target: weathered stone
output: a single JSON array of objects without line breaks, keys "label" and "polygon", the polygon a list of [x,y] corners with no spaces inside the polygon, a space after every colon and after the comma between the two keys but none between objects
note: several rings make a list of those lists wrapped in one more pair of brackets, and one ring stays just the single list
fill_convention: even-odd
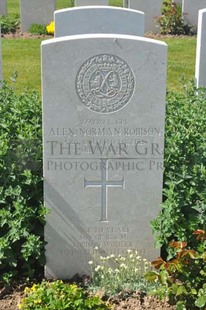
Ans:
[{"label": "weathered stone", "polygon": [[27,32],[32,24],[36,24],[45,25],[49,24],[53,19],[53,15],[55,10],[55,0],[20,0],[21,30],[23,32]]},{"label": "weathered stone", "polygon": [[114,7],[96,7],[85,7],[75,8],[69,9],[59,10],[55,12],[55,37],[70,35],[82,34],[101,33],[113,33],[134,35],[143,36],[144,34],[144,13],[133,10],[126,9]]},{"label": "weathered stone", "polygon": [[165,43],[140,37],[114,34],[93,34],[63,37],[42,42],[43,117],[44,137],[44,194],[46,207],[50,210],[45,228],[46,248],[46,277],[69,278],[76,273],[83,274],[91,272],[87,261],[93,260],[95,251],[102,255],[116,254],[125,255],[128,249],[134,249],[149,260],[154,259],[159,252],[155,249],[150,225],[150,221],[157,216],[162,195],[163,157],[166,80],[167,48]]}]

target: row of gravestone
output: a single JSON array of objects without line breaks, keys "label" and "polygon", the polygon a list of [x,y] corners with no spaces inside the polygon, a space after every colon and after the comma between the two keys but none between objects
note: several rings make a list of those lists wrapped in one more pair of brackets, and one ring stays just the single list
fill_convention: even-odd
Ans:
[{"label": "row of gravestone", "polygon": [[[51,22],[53,17],[53,13],[55,10],[56,0],[20,0],[21,22],[21,28],[22,32],[27,32],[32,23],[43,24],[47,24]],[[146,17],[145,22],[145,32],[152,32],[157,33],[159,32],[159,28],[155,21],[155,17],[161,16],[162,0],[124,0],[124,7],[137,10],[144,12]],[[194,25],[197,25],[198,10],[202,9],[206,7],[206,0],[184,0],[182,4],[183,15],[186,23]],[[108,0],[76,0],[75,6],[90,5],[108,5]],[[7,0],[1,0],[0,5],[0,14],[5,15],[7,14]],[[182,0],[173,0],[177,3],[182,3]]]},{"label": "row of gravestone", "polygon": [[[41,24],[47,24],[51,22],[53,17],[53,12],[54,14],[56,4],[56,0],[20,0],[21,28],[22,32],[27,32],[32,23]],[[161,13],[161,8],[162,0],[155,0],[157,1],[149,0],[146,1],[144,0],[135,1],[130,3],[129,8],[138,10],[146,13],[146,21],[145,30],[152,32],[159,32],[158,28],[156,28],[154,20],[154,16],[159,16]],[[100,5],[108,5],[108,0],[75,0],[75,6]],[[6,15],[6,0],[2,0],[0,4],[0,14]]]}]

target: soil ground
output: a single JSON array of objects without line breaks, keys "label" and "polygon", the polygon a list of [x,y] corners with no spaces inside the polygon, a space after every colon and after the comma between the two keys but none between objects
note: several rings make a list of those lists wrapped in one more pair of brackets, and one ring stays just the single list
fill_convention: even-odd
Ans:
[{"label": "soil ground", "polygon": [[[141,310],[139,309],[146,310],[174,310],[175,308],[176,307],[170,305],[166,302],[159,301],[159,300],[153,297],[149,296],[142,296],[137,292],[132,295],[133,296],[129,296],[126,298],[122,298],[121,294],[116,298],[110,300],[114,310]],[[18,309],[17,305],[20,303],[21,299],[24,295],[24,290],[25,286],[26,285],[23,284],[19,285],[14,287],[16,288],[8,289],[1,289],[0,292],[0,310],[18,310]]]}]

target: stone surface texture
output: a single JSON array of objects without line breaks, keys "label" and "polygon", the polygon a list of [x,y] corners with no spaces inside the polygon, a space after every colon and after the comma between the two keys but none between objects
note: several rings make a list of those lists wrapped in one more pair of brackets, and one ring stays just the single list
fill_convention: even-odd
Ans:
[{"label": "stone surface texture", "polygon": [[0,15],[2,15],[6,16],[7,14],[7,0],[0,0]]},{"label": "stone surface texture", "polygon": [[135,9],[141,11],[145,13],[145,32],[149,32],[158,33],[160,32],[160,29],[158,25],[155,21],[155,19],[157,16],[161,16],[162,0],[127,0],[125,3],[125,7],[127,7],[131,9]]},{"label": "stone surface texture", "polygon": [[46,248],[46,278],[68,278],[76,273],[87,274],[91,271],[88,261],[94,260],[95,252],[103,256],[112,254],[125,255],[128,249],[135,249],[144,257],[151,260],[159,254],[154,245],[150,223],[158,214],[162,196],[163,156],[167,54],[166,43],[141,37],[113,34],[92,34],[63,37],[42,42],[43,119],[44,137],[44,194],[46,207],[50,210],[45,228]]},{"label": "stone surface texture", "polygon": [[96,33],[113,33],[133,35],[144,36],[144,13],[134,10],[120,8],[114,7],[98,7],[92,6],[90,7],[86,7],[66,9],[56,11],[54,16],[55,20],[55,37],[59,37],[69,35],[85,34]]},{"label": "stone surface texture", "polygon": [[198,11],[202,9],[206,8],[206,0],[183,0],[182,9],[184,21],[190,25],[197,25],[198,23]]},{"label": "stone surface texture", "polygon": [[108,2],[108,0],[75,0],[75,6],[81,6],[96,5],[106,5],[110,4]]},{"label": "stone surface texture", "polygon": [[195,72],[196,84],[197,87],[203,86],[206,87],[206,9],[204,9],[199,11],[198,26],[197,40],[196,57],[196,68]]},{"label": "stone surface texture", "polygon": [[20,6],[21,26],[21,31],[23,32],[27,32],[32,24],[39,24],[46,25],[50,23],[53,19],[53,15],[55,10],[56,1],[54,0],[20,0]]}]

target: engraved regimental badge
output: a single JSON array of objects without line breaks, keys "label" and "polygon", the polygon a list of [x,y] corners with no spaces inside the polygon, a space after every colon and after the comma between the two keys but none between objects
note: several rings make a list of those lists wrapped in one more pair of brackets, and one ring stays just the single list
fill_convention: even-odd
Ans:
[{"label": "engraved regimental badge", "polygon": [[98,55],[91,58],[84,62],[79,71],[76,78],[76,90],[79,97],[82,103],[90,110],[100,113],[110,113],[115,112],[127,105],[133,94],[134,90],[134,76],[132,71],[128,64],[123,60],[116,56],[108,54],[104,54],[102,55]]}]

